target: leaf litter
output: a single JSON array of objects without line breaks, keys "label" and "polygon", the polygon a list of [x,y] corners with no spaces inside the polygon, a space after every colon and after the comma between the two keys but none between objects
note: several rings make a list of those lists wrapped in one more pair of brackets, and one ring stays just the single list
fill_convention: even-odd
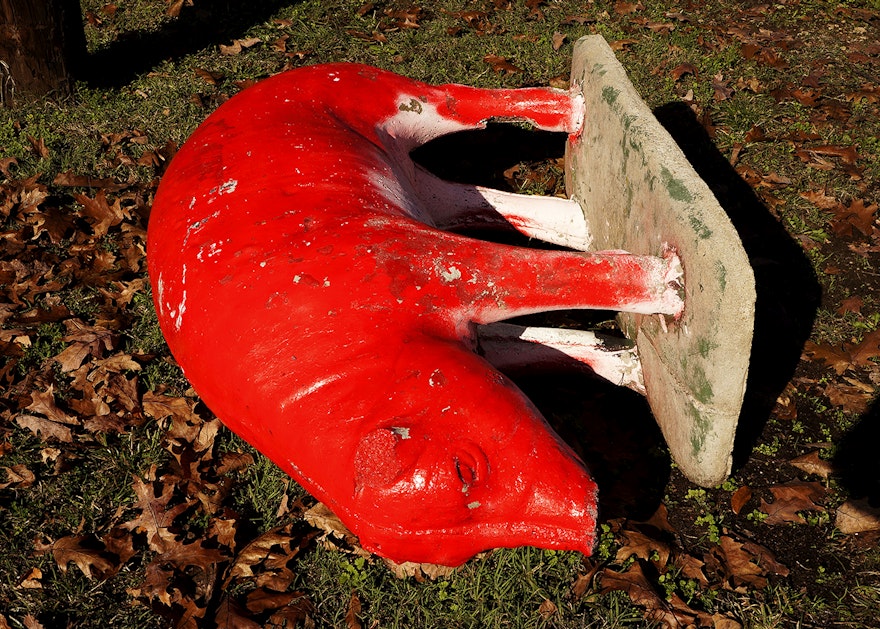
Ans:
[{"label": "leaf litter", "polygon": [[[9,227],[0,246],[0,283],[2,287],[0,346],[6,360],[0,374],[11,401],[0,408],[4,420],[0,456],[14,455],[8,431],[22,430],[44,443],[43,456],[61,471],[64,460],[101,439],[153,422],[161,427],[169,463],[144,470],[130,480],[133,500],[128,513],[99,531],[73,531],[56,539],[36,539],[34,552],[51,556],[63,572],[71,565],[90,579],[111,579],[135,557],[151,557],[130,595],[180,626],[259,627],[312,623],[316,610],[309,593],[297,588],[296,561],[316,544],[358,554],[357,540],[329,513],[284,504],[285,524],[247,538],[239,516],[228,505],[235,474],[253,464],[252,455],[218,449],[219,423],[188,393],[144,389],[143,373],[154,357],[131,351],[122,334],[133,321],[132,299],[146,292],[144,257],[146,220],[155,184],[177,147],[171,143],[135,155],[131,149],[149,144],[146,135],[134,131],[105,138],[101,158],[108,167],[145,167],[155,173],[151,182],[66,172],[56,174],[48,186],[42,176],[14,179],[22,156],[1,158],[0,215]],[[735,46],[744,61],[781,74],[777,82],[729,72],[708,75],[698,60],[671,56],[663,71],[681,88],[707,81],[711,104],[728,104],[740,93],[765,94],[781,105],[794,103],[803,108],[811,130],[780,133],[753,127],[731,155],[731,163],[780,218],[795,204],[789,189],[824,213],[825,240],[805,236],[823,253],[842,241],[849,255],[877,261],[877,192],[865,185],[865,172],[877,155],[869,149],[845,142],[829,130],[848,130],[855,106],[876,108],[880,86],[869,80],[834,91],[833,75],[810,70],[798,84],[792,78],[805,43],[782,27],[757,27],[769,10],[766,4],[739,8],[722,24],[710,23],[700,11],[649,16],[645,4],[617,1],[609,6],[622,35],[610,44],[625,60],[649,37],[658,40],[699,23],[704,47]],[[708,537],[682,503],[662,507],[648,523],[618,517],[608,521],[614,542],[605,559],[585,559],[571,587],[577,599],[591,591],[622,591],[652,619],[664,626],[740,627],[740,623],[707,603],[719,590],[742,593],[793,577],[794,567],[777,558],[790,553],[781,540],[787,531],[816,529],[807,519],[829,516],[838,532],[855,537],[880,531],[876,502],[858,495],[833,505],[835,467],[814,449],[785,459],[797,477],[774,476],[771,483],[754,476],[734,491],[715,489],[719,504],[699,507],[724,520]],[[778,421],[793,422],[804,418],[803,397],[817,392],[833,406],[858,415],[869,408],[880,349],[879,330],[839,341],[813,340],[804,347],[806,373],[795,379],[786,405],[777,404]],[[356,10],[360,19],[373,19],[372,29],[349,31],[353,38],[384,45],[402,31],[418,29],[438,16],[424,8],[370,2]],[[504,31],[498,12],[512,10],[512,3],[494,1],[467,11],[446,12],[449,36],[520,37]],[[757,147],[786,143],[799,166],[827,178],[802,186],[795,169],[778,173],[750,160]],[[572,26],[587,27],[610,18],[597,12],[559,16],[548,46],[557,53],[575,38]],[[26,465],[3,466],[2,491],[28,491],[40,477]],[[878,305],[866,295],[841,297],[839,314],[867,321]],[[418,580],[446,578],[455,573],[429,565],[388,566],[397,577]],[[490,52],[481,58],[491,71],[506,77],[525,73],[514,58]],[[264,39],[243,37],[218,47],[223,56],[240,56],[264,46]],[[872,65],[879,51],[871,43],[846,43],[850,63]],[[348,627],[364,626],[364,600],[353,591],[343,617]],[[86,314],[58,294],[79,285],[92,290]],[[523,9],[533,22],[550,21],[552,3],[529,1]],[[52,144],[31,135],[27,140],[31,159],[51,159]],[[841,6],[835,19],[875,20],[877,13]],[[22,576],[21,587],[41,589],[47,578],[37,568]],[[545,599],[536,611],[546,622],[561,614],[555,603]],[[209,88],[217,88],[227,77],[205,70],[195,73]],[[175,17],[194,3],[170,0],[167,13]],[[57,342],[47,347],[41,329],[57,324]],[[533,167],[509,172],[510,180],[536,177]],[[686,100],[703,115],[712,105],[694,96]],[[109,5],[94,20],[112,19],[117,10]],[[287,39],[268,42],[285,55]],[[23,626],[42,627],[35,617],[25,616]],[[243,596],[229,593],[245,583],[251,589]],[[745,518],[754,513],[763,514],[757,526]],[[289,57],[301,61],[310,51]],[[204,107],[217,104],[199,97]]]}]

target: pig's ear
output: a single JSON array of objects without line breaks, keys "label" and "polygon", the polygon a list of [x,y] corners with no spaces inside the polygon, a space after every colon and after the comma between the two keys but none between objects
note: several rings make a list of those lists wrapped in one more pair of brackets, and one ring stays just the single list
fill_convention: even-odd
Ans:
[{"label": "pig's ear", "polygon": [[359,492],[368,486],[378,487],[391,485],[398,476],[402,470],[397,448],[402,438],[400,429],[390,428],[379,428],[372,431],[363,437],[357,448],[354,459],[355,477],[355,491]]}]

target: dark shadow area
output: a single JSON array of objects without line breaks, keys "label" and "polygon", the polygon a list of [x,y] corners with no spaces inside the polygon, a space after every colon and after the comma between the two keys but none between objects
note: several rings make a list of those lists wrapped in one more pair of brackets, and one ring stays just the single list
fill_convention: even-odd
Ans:
[{"label": "dark shadow area", "polygon": [[659,108],[653,112],[681,148],[699,175],[708,185],[728,215],[739,234],[755,275],[757,297],[755,320],[755,331],[744,403],[738,426],[734,454],[734,469],[743,465],[751,452],[767,421],[779,395],[793,375],[810,332],[821,297],[821,290],[809,261],[796,241],[790,236],[716,147],[689,107],[682,103],[670,103]]},{"label": "dark shadow area", "polygon": [[[670,459],[661,433],[644,398],[639,394],[596,377],[589,369],[560,353],[556,359],[547,359],[553,366],[520,367],[508,374],[536,405],[552,427],[584,460],[600,487],[600,511],[603,519],[625,517],[637,520],[646,520],[657,510],[670,474]],[[532,130],[505,123],[490,123],[485,130],[468,131],[442,136],[415,150],[412,154],[414,160],[437,176],[448,180],[512,191],[504,175],[505,170],[520,163],[539,162],[564,157],[566,134]],[[613,312],[581,310],[552,312],[521,317],[513,321],[521,325],[601,330],[612,335],[617,331]],[[547,243],[531,240],[515,232],[479,231],[472,230],[462,233],[477,239],[542,249],[555,248]]]},{"label": "dark shadow area", "polygon": [[622,517],[638,521],[647,520],[654,514],[662,501],[671,470],[671,461],[662,435],[644,397],[626,388],[616,386],[589,373],[584,368],[564,372],[554,371],[514,375],[514,380],[539,409],[557,433],[584,461],[599,486],[600,517],[604,520]]},{"label": "dark shadow area", "polygon": [[241,37],[252,26],[266,21],[282,7],[296,4],[299,0],[250,0],[246,2],[227,0],[211,0],[207,2],[195,2],[193,7],[184,6],[178,16],[157,30],[122,33],[118,40],[92,54],[87,55],[75,77],[96,88],[115,88],[129,83],[139,74],[149,71],[165,60],[174,60],[209,46],[230,43],[233,39]]},{"label": "dark shadow area", "polygon": [[490,122],[484,130],[464,131],[439,137],[412,151],[411,156],[414,161],[441,178],[451,181],[495,188],[506,191],[513,191],[504,176],[505,170],[522,162],[541,161],[563,157],[567,134],[527,129],[507,123],[496,123]]},{"label": "dark shadow area", "polygon": [[857,424],[842,440],[835,454],[833,462],[834,469],[840,474],[840,482],[854,499],[867,498],[873,507],[880,507],[880,456],[877,451],[880,446],[880,400],[875,400],[867,412],[862,416]]}]

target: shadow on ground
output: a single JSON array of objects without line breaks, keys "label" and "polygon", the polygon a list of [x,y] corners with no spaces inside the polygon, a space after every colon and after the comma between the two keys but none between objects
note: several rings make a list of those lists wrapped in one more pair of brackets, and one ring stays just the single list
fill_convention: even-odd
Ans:
[{"label": "shadow on ground", "polygon": [[86,56],[79,66],[76,77],[97,88],[114,88],[129,84],[137,75],[150,71],[162,62],[168,60],[175,60],[210,46],[231,43],[233,39],[241,37],[248,29],[267,20],[283,7],[297,4],[299,0],[249,0],[248,2],[213,0],[209,2],[196,2],[193,7],[184,6],[178,17],[167,22],[159,30],[126,32],[110,45]]},{"label": "shadow on ground", "polygon": [[821,290],[810,263],[801,249],[716,147],[689,107],[682,103],[671,103],[656,109],[654,114],[675,140],[702,179],[706,182],[730,218],[742,241],[755,275],[756,293],[755,331],[744,403],[738,426],[734,454],[734,471],[745,463],[761,434],[779,395],[792,377],[812,328],[815,314],[821,300]]},{"label": "shadow on ground", "polygon": [[880,507],[880,457],[877,452],[880,445],[880,400],[876,400],[855,426],[842,440],[835,454],[833,465],[841,476],[840,481],[853,498],[868,498],[873,506]]}]

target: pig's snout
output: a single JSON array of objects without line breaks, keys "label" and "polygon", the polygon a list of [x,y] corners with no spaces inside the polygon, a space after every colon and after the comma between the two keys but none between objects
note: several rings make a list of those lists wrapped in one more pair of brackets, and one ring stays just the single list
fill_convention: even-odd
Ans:
[{"label": "pig's snout", "polygon": [[488,451],[469,439],[446,440],[446,436],[423,432],[418,425],[394,426],[372,430],[363,437],[355,455],[354,518],[359,520],[355,531],[366,549],[394,560],[427,561],[454,566],[483,551],[497,547],[536,546],[591,554],[595,538],[597,487],[579,459],[551,433],[532,433],[525,451],[514,454],[516,439],[504,445],[505,452]]}]

